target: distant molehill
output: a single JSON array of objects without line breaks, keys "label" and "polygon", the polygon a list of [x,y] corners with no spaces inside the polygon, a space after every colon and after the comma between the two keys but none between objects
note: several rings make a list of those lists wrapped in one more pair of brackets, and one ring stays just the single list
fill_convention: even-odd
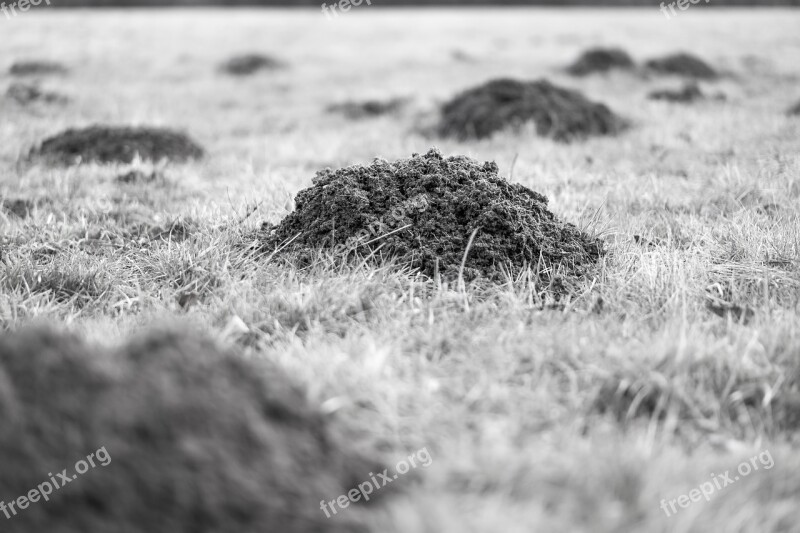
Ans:
[{"label": "distant molehill", "polygon": [[203,148],[185,134],[164,128],[92,126],[84,129],[71,129],[47,139],[31,152],[31,158],[43,161],[52,165],[67,165],[96,162],[101,163],[130,163],[138,156],[144,160],[156,161],[165,160],[180,162],[201,158],[204,154]]},{"label": "distant molehill", "polygon": [[691,78],[712,80],[719,77],[717,71],[701,59],[693,55],[686,53],[678,53],[659,58],[655,58],[646,62],[645,66],[653,72],[665,75],[673,75]]},{"label": "distant molehill", "polygon": [[54,61],[38,60],[25,60],[19,61],[12,64],[9,70],[10,75],[19,77],[30,76],[61,75],[68,73],[68,68],[62,64]]},{"label": "distant molehill", "polygon": [[228,59],[220,65],[220,70],[228,75],[239,76],[245,76],[252,75],[258,72],[285,69],[286,65],[284,62],[269,56],[258,54],[246,54],[244,55],[236,56]]},{"label": "distant molehill", "polygon": [[441,136],[457,138],[461,140],[486,138],[499,131],[510,128],[518,128],[527,122],[533,122],[539,135],[553,138],[558,141],[566,142],[595,135],[608,135],[620,132],[627,126],[626,122],[603,104],[593,102],[578,91],[559,87],[546,80],[527,82],[510,79],[499,79],[463,92],[444,104],[437,130]]},{"label": "distant molehill", "polygon": [[566,68],[568,73],[577,76],[584,76],[595,73],[604,73],[613,70],[631,70],[635,67],[635,63],[628,53],[621,49],[617,48],[594,48],[586,51],[572,64]]}]

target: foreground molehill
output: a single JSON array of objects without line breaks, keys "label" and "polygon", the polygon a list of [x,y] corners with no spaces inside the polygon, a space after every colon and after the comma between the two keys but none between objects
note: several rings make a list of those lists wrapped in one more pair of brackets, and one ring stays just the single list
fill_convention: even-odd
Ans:
[{"label": "foreground molehill", "polygon": [[685,53],[677,53],[660,58],[655,58],[646,62],[645,66],[650,70],[658,74],[682,76],[687,78],[706,79],[710,80],[718,77],[717,71],[701,59],[691,54]]},{"label": "foreground molehill", "polygon": [[617,48],[594,48],[586,51],[572,64],[566,68],[568,73],[577,76],[584,76],[595,73],[604,73],[613,70],[632,70],[636,65],[628,53],[621,49]]},{"label": "foreground molehill", "polygon": [[237,76],[248,76],[263,71],[279,70],[286,67],[285,63],[272,57],[254,53],[231,57],[220,65],[220,70],[228,75]]},{"label": "foreground molehill", "polygon": [[[429,277],[438,272],[449,279],[457,277],[466,251],[464,278],[502,278],[502,268],[541,267],[544,279],[555,279],[552,268],[567,276],[581,276],[594,264],[602,253],[602,245],[598,240],[559,220],[547,208],[547,198],[521,185],[509,183],[498,175],[498,166],[492,162],[481,163],[463,156],[445,158],[434,148],[427,153],[391,163],[378,159],[368,166],[357,165],[334,171],[330,169],[318,172],[311,187],[300,192],[296,199],[296,209],[276,226],[265,224],[262,247],[265,252],[296,253],[303,261],[312,260],[318,249],[332,250],[337,254],[347,255],[354,251],[361,255],[393,256]],[[475,229],[474,242],[467,246]]]},{"label": "foreground molehill", "polygon": [[539,135],[550,137],[559,141],[568,141],[596,135],[607,135],[617,133],[626,127],[625,121],[604,105],[591,101],[578,91],[558,87],[546,80],[527,82],[510,79],[498,79],[466,91],[458,95],[444,105],[438,127],[439,134],[446,137],[454,137],[461,140],[486,138],[499,131],[511,128],[518,128],[527,122],[533,122]]},{"label": "foreground molehill", "polygon": [[55,165],[68,165],[93,162],[102,163],[131,163],[138,155],[142,160],[157,161],[165,160],[180,162],[201,158],[204,153],[203,148],[193,140],[183,133],[163,128],[91,126],[83,129],[71,129],[47,139],[31,152],[31,157]]},{"label": "foreground molehill", "polygon": [[96,349],[74,338],[41,329],[0,336],[0,453],[3,459],[3,474],[0,478],[0,501],[13,502],[66,468],[68,477],[77,471],[76,463],[102,447],[109,457],[49,496],[10,517],[0,516],[4,532],[57,531],[64,533],[107,532],[153,533],[198,532],[263,533],[270,530],[288,533],[363,531],[353,511],[328,521],[320,510],[320,500],[343,494],[371,472],[381,471],[377,464],[349,451],[326,418],[307,403],[304,393],[288,383],[287,376],[274,367],[220,351],[213,343],[170,333],[154,334],[114,351]]}]

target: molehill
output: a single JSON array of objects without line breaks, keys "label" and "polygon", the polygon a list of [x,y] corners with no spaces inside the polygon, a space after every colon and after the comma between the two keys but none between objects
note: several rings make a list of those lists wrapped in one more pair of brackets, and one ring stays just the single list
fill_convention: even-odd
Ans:
[{"label": "molehill", "polygon": [[71,129],[44,140],[39,147],[32,150],[30,155],[31,159],[38,159],[52,165],[66,165],[95,162],[102,163],[131,163],[137,155],[144,160],[154,161],[167,160],[175,162],[182,162],[203,157],[204,149],[185,134],[164,128],[92,126],[84,129]]},{"label": "molehill", "polygon": [[66,74],[68,71],[67,67],[57,62],[41,60],[25,60],[18,61],[11,65],[8,73],[13,76],[30,76],[59,75]]},{"label": "molehill", "polygon": [[383,471],[381,466],[351,451],[329,420],[308,403],[303,392],[290,384],[285,374],[270,365],[220,351],[212,342],[166,332],[151,334],[114,351],[96,349],[73,337],[38,328],[0,336],[0,452],[3,458],[3,474],[0,478],[0,501],[11,503],[54,476],[59,486],[65,481],[56,475],[66,469],[67,478],[80,471],[76,463],[102,447],[110,458],[52,492],[48,501],[38,500],[8,519],[0,515],[4,532],[56,531],[67,533],[110,531],[138,533],[210,532],[255,533],[278,531],[289,533],[363,531],[357,510],[328,521],[320,509],[320,500],[346,493],[369,473]]},{"label": "molehill", "polygon": [[576,76],[585,76],[594,73],[601,73],[616,69],[621,70],[632,70],[636,65],[627,52],[618,48],[594,48],[586,51],[571,65],[566,68],[567,72]]},{"label": "molehill", "polygon": [[498,79],[468,90],[458,95],[443,106],[438,131],[441,136],[457,138],[461,140],[486,138],[498,131],[509,128],[517,128],[530,121],[535,123],[537,134],[565,142],[594,135],[605,135],[617,133],[626,127],[626,122],[604,105],[593,102],[577,91],[558,87],[546,80],[527,82],[510,79]]},{"label": "molehill", "polygon": [[350,101],[332,104],[327,107],[327,111],[331,113],[339,113],[350,119],[355,120],[380,116],[397,112],[401,110],[407,103],[408,99],[399,97],[386,100],[369,100],[358,102]]},{"label": "molehill", "polygon": [[[392,162],[376,159],[369,166],[357,165],[337,170],[326,169],[317,173],[312,186],[297,194],[296,209],[277,225],[264,224],[260,247],[266,252],[292,253],[302,263],[311,262],[321,248],[346,256],[355,250],[360,256],[393,257],[430,277],[437,271],[446,278],[456,278],[468,247],[463,275],[467,279],[483,278],[502,279],[502,267],[520,268],[541,265],[543,279],[555,279],[553,268],[567,276],[580,276],[586,273],[603,252],[601,241],[559,220],[548,209],[545,197],[521,185],[509,183],[498,175],[498,166],[493,162],[480,163],[465,156],[445,157],[434,148],[427,153]],[[472,245],[468,245],[473,230],[477,230]]]},{"label": "molehill", "polygon": [[693,55],[686,53],[677,53],[666,57],[652,59],[646,62],[645,66],[652,71],[659,74],[670,75],[675,75],[689,78],[706,79],[717,79],[718,73],[704,61]]},{"label": "molehill", "polygon": [[227,74],[235,76],[248,76],[264,70],[277,70],[282,69],[286,66],[283,62],[269,56],[258,54],[247,54],[233,57],[227,60],[220,65],[220,70]]}]

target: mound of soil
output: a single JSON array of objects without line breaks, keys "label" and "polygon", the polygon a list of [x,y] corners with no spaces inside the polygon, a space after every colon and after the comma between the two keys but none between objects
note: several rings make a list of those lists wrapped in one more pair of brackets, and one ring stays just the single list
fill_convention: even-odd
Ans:
[{"label": "mound of soil", "polygon": [[631,57],[624,50],[617,48],[594,48],[586,51],[571,65],[566,69],[568,73],[577,76],[583,76],[595,73],[607,72],[614,69],[625,70],[630,70],[634,68],[635,64]]},{"label": "mound of soil", "polygon": [[20,83],[12,83],[6,91],[6,97],[22,105],[29,105],[37,102],[52,103],[63,103],[67,101],[66,97],[53,92],[44,91],[35,85]]},{"label": "mound of soil", "polygon": [[800,115],[800,101],[798,101],[795,105],[787,110],[787,114],[790,116],[796,116]]},{"label": "mound of soil", "polygon": [[[348,256],[353,250],[364,256],[373,253],[396,257],[429,277],[437,271],[446,278],[456,278],[467,249],[464,276],[467,280],[481,277],[502,279],[501,268],[507,265],[517,269],[540,264],[549,272],[558,265],[567,276],[581,276],[595,263],[603,251],[598,240],[559,220],[547,208],[547,198],[520,185],[509,183],[498,175],[498,166],[492,162],[481,163],[463,156],[445,158],[434,148],[423,156],[418,154],[391,163],[378,159],[368,166],[356,165],[335,171],[328,169],[317,173],[312,186],[297,194],[295,211],[276,226],[264,224],[261,249],[266,252],[295,253],[301,262],[312,261],[320,247]],[[473,230],[477,230],[472,245],[468,246]]]},{"label": "mound of soil", "polygon": [[260,71],[269,70],[277,70],[285,68],[285,63],[274,58],[259,54],[245,54],[247,55],[236,56],[229,59],[220,66],[220,70],[230,75],[239,76],[245,76],[254,74]]},{"label": "mound of soil", "polygon": [[457,138],[461,140],[486,138],[501,130],[519,127],[530,120],[535,123],[537,133],[563,142],[595,135],[605,135],[617,133],[626,127],[625,121],[604,105],[590,101],[578,91],[558,87],[545,80],[526,82],[510,79],[498,79],[461,93],[443,106],[438,132],[441,136]]},{"label": "mound of soil", "polygon": [[137,155],[143,160],[158,161],[165,159],[176,162],[182,162],[203,157],[204,149],[185,134],[162,128],[92,126],[84,129],[71,129],[43,141],[40,146],[32,151],[31,157],[43,160],[52,165],[68,165],[94,162],[103,163],[131,163]]},{"label": "mound of soil", "polygon": [[339,113],[350,119],[355,120],[380,116],[400,111],[407,103],[407,99],[403,98],[396,98],[385,101],[371,100],[360,102],[346,102],[329,105],[327,111],[333,113]]},{"label": "mound of soil", "polygon": [[[263,533],[270,530],[291,533],[364,531],[352,509],[329,521],[320,509],[320,499],[333,499],[383,467],[348,450],[341,437],[322,414],[309,406],[303,392],[289,384],[286,376],[276,368],[218,350],[212,343],[171,333],[155,334],[112,352],[94,349],[75,338],[40,329],[0,336],[0,452],[3,458],[3,474],[0,478],[0,501],[12,502],[54,477],[57,486],[46,501],[39,501],[3,517],[3,532],[58,531],[63,533],[108,532],[152,533],[197,532]],[[72,479],[63,480],[82,470],[77,462],[96,452],[93,465]]]},{"label": "mound of soil", "polygon": [[31,60],[29,61],[20,61],[16,62],[10,67],[9,72],[12,76],[32,76],[57,75],[66,74],[68,70],[65,66],[59,63],[50,61]]},{"label": "mound of soil", "polygon": [[669,75],[674,75],[691,78],[704,79],[716,79],[719,75],[714,69],[705,62],[697,57],[687,53],[679,53],[659,58],[652,59],[646,62],[646,67],[652,71],[660,74]]}]

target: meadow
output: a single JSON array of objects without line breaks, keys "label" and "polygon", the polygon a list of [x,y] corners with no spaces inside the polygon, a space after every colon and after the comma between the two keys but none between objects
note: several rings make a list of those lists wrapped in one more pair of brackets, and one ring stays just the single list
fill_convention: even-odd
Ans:
[{"label": "meadow", "polygon": [[[313,10],[167,10],[30,12],[0,24],[5,46],[0,62],[0,91],[12,83],[7,68],[19,58],[62,62],[70,71],[42,79],[41,87],[64,96],[66,101],[22,105],[0,97],[0,198],[30,201],[28,217],[0,212],[0,323],[5,331],[47,321],[105,347],[155,327],[183,328],[278,365],[305,389],[309,401],[346,430],[353,448],[378,453],[392,465],[425,447],[433,458],[379,507],[349,507],[378,532],[664,531],[799,532],[800,328],[800,119],[785,113],[800,97],[800,11],[705,9],[704,2],[668,21],[658,9],[380,9],[364,5],[332,20]],[[391,263],[377,266],[325,257],[302,269],[248,249],[262,222],[278,222],[293,209],[293,198],[319,170],[425,153],[434,145],[444,154],[497,162],[501,174],[548,197],[553,213],[602,238],[608,250],[595,271],[567,296],[549,297],[522,272],[494,285],[437,283]],[[632,127],[619,135],[562,144],[536,135],[532,128],[503,132],[481,141],[443,140],[426,134],[440,103],[459,91],[496,77],[545,78],[583,92],[630,120]],[[93,124],[142,124],[183,129],[208,150],[201,162],[50,167],[29,161],[26,154],[43,139],[68,128]],[[702,85],[727,97],[685,105],[651,101],[645,95],[679,80],[621,72],[575,79],[562,70],[584,49],[598,45],[622,46],[638,61],[679,50],[697,54],[725,74],[719,81]],[[774,461],[672,514],[660,507],[707,482],[766,450]],[[331,103],[408,97],[405,108],[380,117],[355,120],[325,110]],[[247,77],[224,76],[217,67],[230,56],[251,52],[270,54],[288,67]],[[122,183],[115,177],[134,168],[159,172],[153,181]]]}]

